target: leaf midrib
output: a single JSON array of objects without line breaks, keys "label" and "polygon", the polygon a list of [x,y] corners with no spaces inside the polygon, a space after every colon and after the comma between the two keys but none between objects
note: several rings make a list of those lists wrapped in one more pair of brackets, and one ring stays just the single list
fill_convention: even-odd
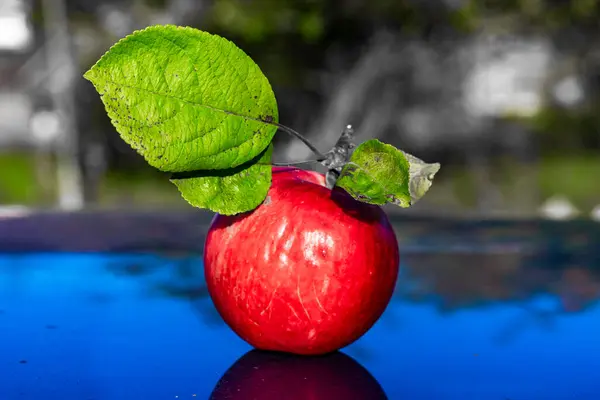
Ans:
[{"label": "leaf midrib", "polygon": [[[199,103],[192,101],[183,99],[179,97],[146,89],[131,85],[124,84],[120,82],[117,82],[112,80],[100,78],[100,80],[110,84],[124,88],[132,89],[137,90],[141,92],[155,95],[160,96],[174,100],[181,101],[181,102],[192,106],[201,107],[214,111],[233,116],[262,123],[266,125],[277,126],[276,124],[270,123],[258,118],[253,117],[232,111],[225,110],[205,104]],[[94,84],[93,78],[89,78],[90,79]]]},{"label": "leaf midrib", "polygon": [[[204,108],[212,111],[239,118],[255,121],[268,126],[278,127],[278,123],[270,123],[263,120],[262,119],[249,116],[232,111],[225,110],[205,104],[195,102],[171,95],[138,87],[133,85],[130,85],[104,78],[100,78],[97,82],[100,83],[102,82],[114,85],[118,87],[132,89],[140,92],[154,95],[178,101],[191,106]],[[251,137],[239,144],[214,154],[207,154],[206,157],[210,157],[225,151],[232,151],[232,150],[240,147],[252,139]],[[89,76],[85,77],[94,83],[94,77]],[[92,70],[90,75],[98,76]],[[192,139],[196,141],[199,137]],[[105,94],[100,97],[106,96]]]}]

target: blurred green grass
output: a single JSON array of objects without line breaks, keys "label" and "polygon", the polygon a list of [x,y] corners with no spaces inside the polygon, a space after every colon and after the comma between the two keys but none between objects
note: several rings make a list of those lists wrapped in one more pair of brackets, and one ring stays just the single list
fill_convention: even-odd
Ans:
[{"label": "blurred green grass", "polygon": [[[600,170],[600,158],[593,154],[555,155],[545,157],[536,164],[522,165],[508,159],[495,159],[490,168],[491,185],[500,193],[502,211],[522,211],[522,198],[527,195],[518,183],[521,176],[533,174],[536,187],[525,189],[534,191],[540,202],[554,195],[566,196],[582,212],[587,213],[600,202],[600,194],[597,175]],[[170,183],[165,175],[148,167],[135,171],[108,171],[98,183],[98,198],[93,206],[104,208],[157,208],[184,209],[189,206],[180,196],[175,186]],[[44,160],[34,154],[22,152],[9,154],[0,154],[0,170],[7,173],[0,174],[0,204],[20,204],[35,207],[53,206],[56,187],[52,160]],[[449,209],[460,212],[477,207],[478,190],[473,171],[463,166],[448,165],[443,167],[428,195],[422,201],[432,207]]]},{"label": "blurred green grass", "polygon": [[42,185],[38,184],[38,177],[36,171],[36,162],[34,154],[24,152],[16,153],[0,154],[0,187],[0,204],[7,204],[40,205],[44,203],[44,194],[42,190]]},{"label": "blurred green grass", "polygon": [[600,157],[596,154],[586,154],[575,157],[565,157],[555,156],[546,158],[540,163],[539,184],[542,195],[546,197],[559,193],[567,196],[572,203],[585,212],[591,211],[594,206],[600,203],[600,182],[598,176],[600,169]]}]

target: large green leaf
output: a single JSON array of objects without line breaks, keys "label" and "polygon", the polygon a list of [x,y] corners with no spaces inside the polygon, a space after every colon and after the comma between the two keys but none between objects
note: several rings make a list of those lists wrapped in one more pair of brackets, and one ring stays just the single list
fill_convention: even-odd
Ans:
[{"label": "large green leaf", "polygon": [[403,152],[390,145],[383,143],[375,139],[364,142],[357,147],[352,154],[349,161],[343,168],[335,185],[344,189],[357,200],[367,203],[381,205],[388,203],[392,203],[402,207],[408,207],[412,204],[409,188],[409,163]]},{"label": "large green leaf", "polygon": [[202,208],[207,208],[224,215],[230,215],[252,210],[262,203],[266,197],[271,184],[272,173],[271,160],[273,146],[269,145],[267,149],[253,160],[235,168],[213,171],[205,171],[176,174],[171,180],[178,188],[185,200],[194,206]]},{"label": "large green leaf", "polygon": [[276,131],[276,126],[264,122],[278,122],[278,112],[275,97],[268,81],[259,68],[243,51],[224,38],[191,28],[166,25],[150,27],[127,36],[112,47],[84,76],[93,83],[100,95],[113,124],[124,140],[135,149],[153,166],[163,171],[178,172],[232,168],[248,162],[266,149]]}]

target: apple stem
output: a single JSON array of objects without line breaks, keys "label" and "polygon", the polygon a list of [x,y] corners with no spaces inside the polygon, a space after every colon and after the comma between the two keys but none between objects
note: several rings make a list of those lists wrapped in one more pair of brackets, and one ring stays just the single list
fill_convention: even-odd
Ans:
[{"label": "apple stem", "polygon": [[326,154],[326,158],[320,163],[329,169],[326,175],[326,185],[329,189],[333,189],[340,175],[343,168],[348,162],[350,158],[352,150],[356,147],[355,143],[353,141],[354,131],[351,125],[347,125],[333,148]]},{"label": "apple stem", "polygon": [[287,166],[311,163],[319,162],[328,169],[326,176],[326,185],[329,189],[333,189],[340,175],[343,168],[348,162],[352,152],[356,146],[353,140],[354,134],[354,130],[351,125],[347,125],[333,148],[325,154],[321,153],[308,139],[298,132],[293,129],[281,124],[273,122],[266,122],[272,125],[276,126],[280,129],[302,141],[318,158],[315,160],[275,163],[270,164],[274,166]]},{"label": "apple stem", "polygon": [[303,164],[318,163],[319,163],[323,160],[303,160],[303,161],[283,162],[274,162],[270,164],[273,166],[290,166]]},{"label": "apple stem", "polygon": [[286,126],[278,123],[272,122],[271,124],[276,126],[280,129],[289,134],[295,137],[304,143],[318,158],[319,163],[327,157],[317,149],[315,145],[311,142],[304,136],[298,132],[293,129]]}]

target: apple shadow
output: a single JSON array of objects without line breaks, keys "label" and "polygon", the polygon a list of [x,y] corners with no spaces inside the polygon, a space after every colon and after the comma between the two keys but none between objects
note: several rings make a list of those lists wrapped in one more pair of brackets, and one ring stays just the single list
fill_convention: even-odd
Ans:
[{"label": "apple shadow", "polygon": [[254,349],[248,352],[236,361],[225,373],[218,382],[210,396],[209,400],[236,400],[249,399],[272,400],[303,400],[307,399],[316,400],[347,399],[358,400],[385,400],[387,396],[379,383],[364,367],[351,357],[338,351],[322,356],[299,356],[291,354],[263,351]]}]

